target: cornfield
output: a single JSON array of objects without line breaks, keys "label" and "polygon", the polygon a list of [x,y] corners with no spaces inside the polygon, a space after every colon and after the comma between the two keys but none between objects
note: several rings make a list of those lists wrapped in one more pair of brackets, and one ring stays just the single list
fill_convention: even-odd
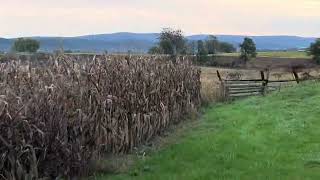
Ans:
[{"label": "cornfield", "polygon": [[184,116],[200,107],[200,70],[192,65],[189,61],[178,60],[174,62],[155,57],[140,57],[102,56],[91,58],[60,55],[55,57],[51,56],[47,60],[35,61],[28,61],[16,60],[7,62],[0,65],[0,179],[13,179],[18,180],[43,178],[72,177],[86,173],[90,162],[98,157],[100,153],[125,153],[137,146],[148,141],[166,129],[170,124],[182,121]]}]

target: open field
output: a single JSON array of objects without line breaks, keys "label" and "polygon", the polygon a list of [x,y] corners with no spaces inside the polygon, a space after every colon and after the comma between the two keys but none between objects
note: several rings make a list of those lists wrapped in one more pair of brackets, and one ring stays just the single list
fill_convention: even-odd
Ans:
[{"label": "open field", "polygon": [[[312,58],[306,52],[292,51],[272,51],[268,52],[258,52],[258,57],[263,57],[280,58]],[[240,53],[223,53],[218,55],[227,56],[240,56]]]},{"label": "open field", "polygon": [[95,177],[94,180],[112,179],[116,180],[137,179],[141,180],[158,179],[184,179],[188,180],[199,179],[253,179],[280,179],[284,180],[299,179],[320,179],[320,166],[319,155],[320,143],[318,139],[320,135],[318,118],[320,113],[318,106],[320,99],[320,92],[319,83],[302,85],[282,90],[266,97],[256,97],[227,104],[220,104],[206,109],[204,117],[191,128],[185,131],[180,139],[171,145],[151,154],[147,154],[144,158],[140,159],[132,169],[126,173],[111,175],[103,175]]},{"label": "open field", "polygon": [[[0,175],[11,179],[27,173],[33,178],[62,176],[69,177],[84,175],[99,169],[98,159],[105,155],[124,154],[137,151],[141,145],[148,143],[177,124],[184,124],[187,117],[196,115],[201,104],[210,104],[217,103],[222,100],[220,85],[217,75],[218,69],[223,79],[231,79],[235,74],[241,79],[251,79],[260,78],[260,70],[267,66],[260,68],[245,67],[240,69],[205,67],[197,67],[183,57],[173,60],[168,56],[127,56],[80,55],[74,56],[61,54],[57,56],[46,54],[39,56],[8,56],[0,65],[0,115],[2,119],[0,123],[0,147],[1,163]],[[293,59],[282,62],[285,68],[270,69],[270,80],[293,79],[290,66]],[[311,68],[304,68],[299,71],[301,78],[306,71],[310,75],[318,77],[320,72]],[[212,110],[205,112],[209,115]],[[138,155],[145,156],[144,152]],[[147,172],[151,169],[146,167]]]},{"label": "open field", "polygon": [[220,54],[213,56],[208,56],[205,60],[196,62],[196,58],[194,61],[199,64],[197,65],[208,66],[223,67],[232,68],[253,69],[263,70],[266,69],[285,69],[289,70],[293,68],[298,69],[306,69],[318,67],[320,66],[312,59],[310,58],[301,58],[269,57],[259,57],[252,59],[248,62],[246,64],[244,63],[240,63],[242,62],[239,56],[230,56],[218,55]]}]

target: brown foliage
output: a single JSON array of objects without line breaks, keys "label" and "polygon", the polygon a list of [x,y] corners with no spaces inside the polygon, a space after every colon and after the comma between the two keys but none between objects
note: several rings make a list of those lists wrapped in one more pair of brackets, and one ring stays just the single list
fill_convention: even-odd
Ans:
[{"label": "brown foliage", "polygon": [[241,79],[243,75],[241,72],[230,72],[228,73],[226,78],[229,80],[241,80]]},{"label": "brown foliage", "polygon": [[85,173],[88,165],[89,161],[97,157],[101,150],[116,153],[128,152],[136,146],[149,140],[154,136],[158,134],[171,124],[181,121],[183,116],[200,105],[200,71],[188,62],[179,60],[175,63],[160,60],[155,57],[132,58],[114,57],[100,57],[89,59],[62,55],[57,57],[51,57],[44,63],[29,61],[24,62],[18,61],[13,61],[0,65],[0,178],[15,179],[36,179],[42,177],[53,178],[59,176],[73,176]]}]

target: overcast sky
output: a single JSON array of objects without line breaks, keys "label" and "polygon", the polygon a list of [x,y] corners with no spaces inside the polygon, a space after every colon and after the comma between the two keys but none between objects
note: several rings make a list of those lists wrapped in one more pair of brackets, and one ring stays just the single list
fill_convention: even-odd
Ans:
[{"label": "overcast sky", "polygon": [[181,28],[187,35],[203,33],[214,34],[260,35],[292,35],[320,37],[320,0],[0,0],[0,37],[41,36],[72,36],[90,34],[120,32],[158,32],[165,27]]}]

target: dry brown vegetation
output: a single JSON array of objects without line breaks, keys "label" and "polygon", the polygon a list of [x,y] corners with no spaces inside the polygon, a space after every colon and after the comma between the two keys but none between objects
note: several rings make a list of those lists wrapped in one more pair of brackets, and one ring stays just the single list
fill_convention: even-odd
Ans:
[{"label": "dry brown vegetation", "polygon": [[[253,69],[239,69],[204,67],[200,68],[191,65],[190,61],[180,58],[175,62],[169,61],[170,57],[144,56],[139,57],[113,56],[69,56],[61,55],[56,57],[51,56],[35,57],[35,59],[14,57],[4,59],[5,63],[0,64],[0,179],[36,179],[42,177],[54,178],[58,176],[70,177],[88,173],[90,162],[94,161],[103,153],[125,153],[148,141],[165,130],[172,124],[182,121],[186,115],[196,111],[201,103],[212,103],[222,100],[219,80],[215,71],[219,70],[223,79],[251,79],[260,78],[259,69],[270,68],[268,65]],[[288,68],[271,70],[269,80],[294,79],[291,73]],[[311,69],[300,71],[300,77],[319,76],[319,71]]]},{"label": "dry brown vegetation", "polygon": [[98,157],[99,153],[106,152],[120,153],[129,151],[136,146],[147,141],[167,128],[170,124],[182,121],[184,116],[196,110],[200,105],[200,70],[192,65],[187,61],[164,61],[155,57],[131,58],[119,57],[97,57],[93,59],[80,58],[62,55],[57,57],[51,57],[42,62],[24,61],[11,61],[0,65],[0,179],[35,179],[44,177],[53,178],[60,176],[66,176],[70,177],[82,174],[87,172],[89,162]]}]

